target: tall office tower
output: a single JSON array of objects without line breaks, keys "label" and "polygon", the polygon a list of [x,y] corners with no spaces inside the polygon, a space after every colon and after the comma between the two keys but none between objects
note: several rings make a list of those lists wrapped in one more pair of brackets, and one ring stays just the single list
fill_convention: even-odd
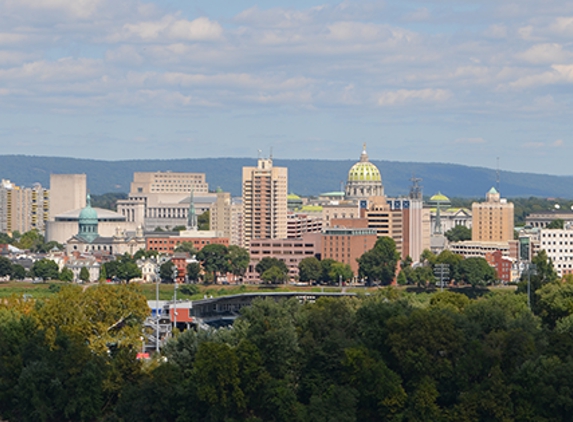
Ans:
[{"label": "tall office tower", "polygon": [[257,167],[243,167],[242,185],[243,199],[243,223],[244,231],[243,242],[247,248],[252,239],[282,239],[287,238],[287,199],[288,169],[281,167],[273,167],[272,159],[259,159]]},{"label": "tall office tower", "polygon": [[232,199],[230,193],[217,190],[217,197],[215,202],[211,204],[210,211],[210,230],[216,231],[221,233],[223,237],[231,239],[231,219]]},{"label": "tall office tower", "polygon": [[86,205],[87,187],[86,174],[50,174],[50,201],[49,220],[54,221],[56,216],[72,210],[83,209]]},{"label": "tall office tower", "polygon": [[486,195],[486,201],[482,203],[472,203],[472,241],[499,242],[506,242],[514,239],[514,207],[513,203],[508,203],[506,199],[500,197],[500,195],[493,186]]},{"label": "tall office tower", "polygon": [[12,183],[8,180],[2,180],[0,187],[0,232],[11,233],[15,231],[22,233],[35,229],[41,232],[45,231],[45,223],[48,217],[49,201],[49,191],[45,189],[38,183],[31,188],[20,187]]}]

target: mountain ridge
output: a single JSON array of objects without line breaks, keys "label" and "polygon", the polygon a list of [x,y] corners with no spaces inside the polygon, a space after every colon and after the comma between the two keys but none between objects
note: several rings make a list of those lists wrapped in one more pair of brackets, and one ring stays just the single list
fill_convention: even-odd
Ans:
[{"label": "mountain ridge", "polygon": [[[204,158],[105,160],[25,155],[0,155],[0,177],[11,181],[21,186],[30,186],[37,182],[49,187],[49,174],[54,173],[87,173],[88,189],[95,194],[111,192],[128,192],[135,171],[181,171],[205,173],[211,190],[220,187],[236,196],[241,194],[241,170],[243,166],[255,166],[257,160],[253,158]],[[408,193],[412,175],[423,179],[424,195],[431,195],[439,191],[450,197],[483,197],[492,186],[496,186],[496,170],[482,167],[475,167],[452,163],[436,163],[402,162],[383,160],[371,160],[381,171],[386,194],[390,196],[404,195]],[[305,196],[338,190],[346,180],[348,170],[357,160],[275,159],[273,165],[289,167],[289,191]],[[504,197],[525,197],[529,196],[573,198],[573,176],[561,176],[522,172],[500,171],[500,191]]]}]

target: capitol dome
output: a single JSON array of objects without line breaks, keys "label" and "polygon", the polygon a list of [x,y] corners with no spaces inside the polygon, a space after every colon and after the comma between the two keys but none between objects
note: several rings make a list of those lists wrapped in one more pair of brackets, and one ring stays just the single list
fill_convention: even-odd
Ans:
[{"label": "capitol dome", "polygon": [[374,164],[370,162],[366,150],[366,146],[365,143],[360,157],[360,161],[353,165],[349,171],[346,187],[346,198],[352,200],[367,199],[374,196],[384,196],[384,191],[381,174],[379,170]]},{"label": "capitol dome", "polygon": [[348,174],[348,181],[381,181],[381,176],[379,171],[377,167],[373,164],[369,162],[359,162],[353,165]]}]

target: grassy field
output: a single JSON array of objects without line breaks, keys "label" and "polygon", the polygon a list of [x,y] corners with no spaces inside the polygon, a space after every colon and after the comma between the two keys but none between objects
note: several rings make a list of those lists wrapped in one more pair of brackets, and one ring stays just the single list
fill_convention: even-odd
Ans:
[{"label": "grassy field", "polygon": [[[307,287],[293,286],[279,286],[275,287],[262,285],[229,285],[225,286],[217,285],[179,285],[177,295],[178,299],[200,299],[206,296],[222,296],[253,292],[286,292],[291,291],[322,292],[341,292],[341,287],[325,287],[311,286]],[[0,282],[0,299],[14,295],[19,296],[26,294],[33,298],[43,298],[55,293],[65,282],[49,282],[38,284],[27,282]],[[480,296],[492,290],[515,290],[514,286],[485,289],[456,288],[450,290],[472,296]],[[174,295],[174,286],[170,284],[160,284],[159,300],[171,300]],[[156,284],[143,284],[138,286],[140,290],[148,300],[154,300],[156,296]],[[404,286],[397,289],[405,289],[411,293],[432,293],[434,289],[425,290],[416,288],[412,286]],[[359,293],[374,292],[379,288],[353,288],[347,287],[344,291]],[[198,292],[194,294],[185,294],[186,290],[191,293],[194,288]],[[468,290],[472,290],[471,294]]]},{"label": "grassy field", "polygon": [[55,293],[61,285],[66,284],[62,282],[49,282],[37,284],[26,282],[9,281],[11,282],[0,282],[0,298],[9,297],[13,295],[17,296],[28,295],[34,298],[40,298],[48,296]]}]

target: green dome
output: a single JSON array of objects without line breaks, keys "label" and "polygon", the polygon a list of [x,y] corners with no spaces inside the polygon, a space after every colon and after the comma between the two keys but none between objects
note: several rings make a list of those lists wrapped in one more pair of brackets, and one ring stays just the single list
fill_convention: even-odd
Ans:
[{"label": "green dome", "polygon": [[84,208],[82,210],[79,215],[79,222],[85,224],[97,224],[98,222],[98,218],[96,210],[88,203],[88,205]]},{"label": "green dome", "polygon": [[301,198],[301,197],[293,193],[291,193],[287,195],[287,200],[300,200]]},{"label": "green dome", "polygon": [[439,192],[438,193],[434,195],[430,198],[430,202],[439,202],[443,203],[450,202],[449,198]]},{"label": "green dome", "polygon": [[98,218],[96,210],[91,207],[91,199],[88,193],[86,200],[87,204],[85,208],[83,208],[79,215],[79,231],[78,236],[90,243],[94,241],[98,236]]},{"label": "green dome", "polygon": [[373,164],[369,162],[359,162],[353,165],[348,174],[348,182],[381,182],[381,175],[377,167]]}]

